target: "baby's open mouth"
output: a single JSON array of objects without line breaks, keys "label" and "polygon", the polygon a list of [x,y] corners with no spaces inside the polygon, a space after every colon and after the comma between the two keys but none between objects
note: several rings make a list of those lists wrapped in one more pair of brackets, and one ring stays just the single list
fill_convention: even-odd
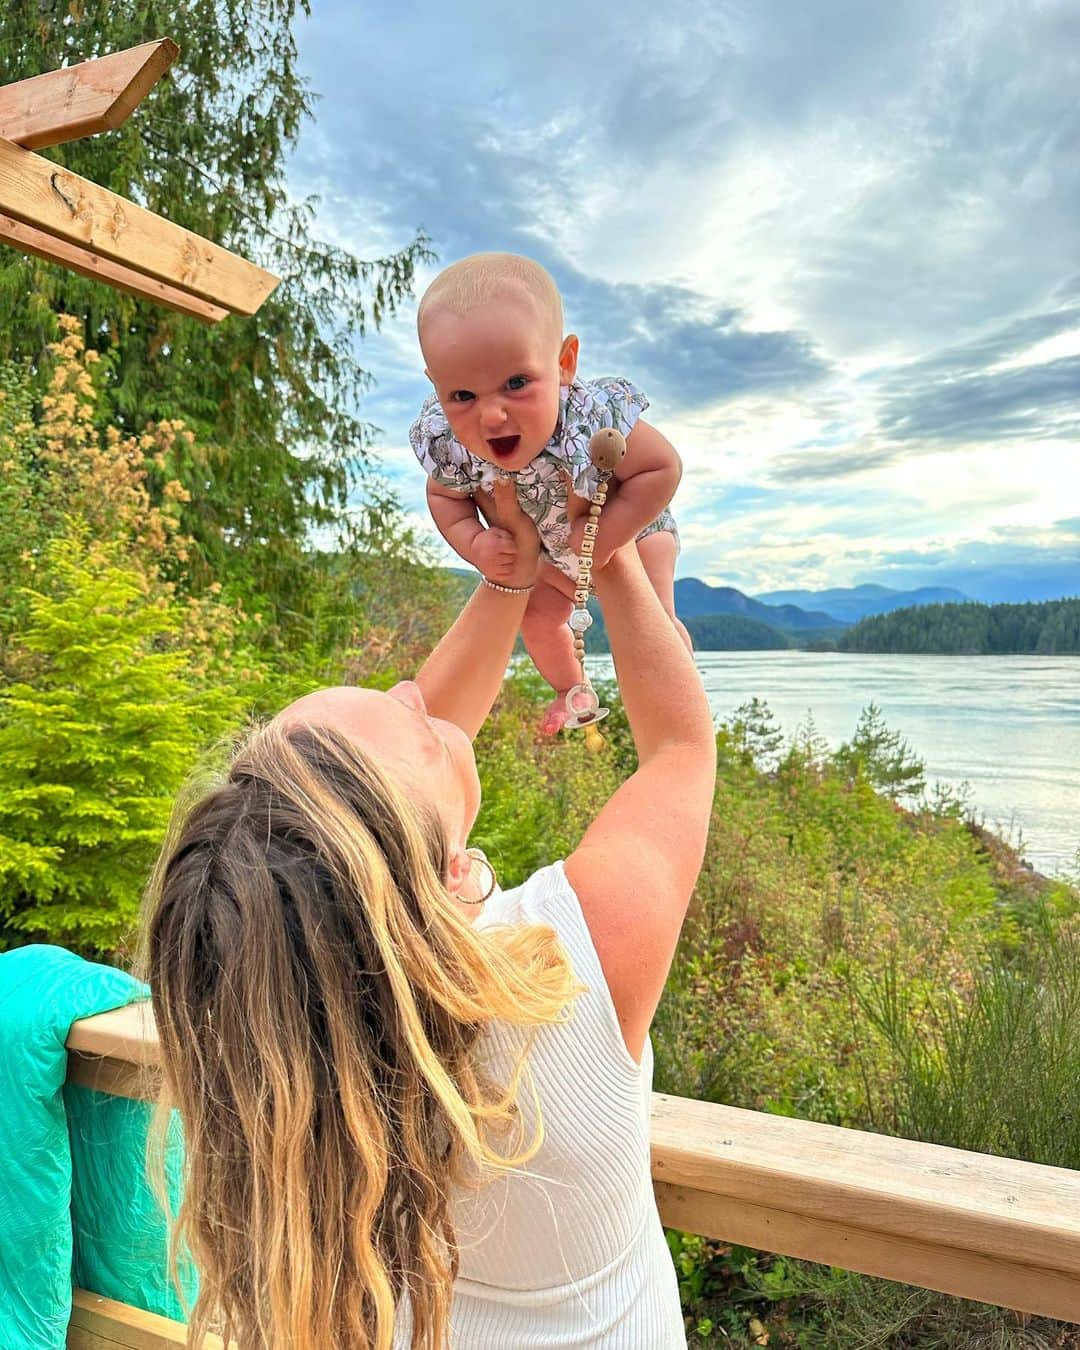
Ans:
[{"label": "baby's open mouth", "polygon": [[501,457],[511,456],[516,449],[521,438],[517,435],[489,438],[488,443],[495,455]]}]

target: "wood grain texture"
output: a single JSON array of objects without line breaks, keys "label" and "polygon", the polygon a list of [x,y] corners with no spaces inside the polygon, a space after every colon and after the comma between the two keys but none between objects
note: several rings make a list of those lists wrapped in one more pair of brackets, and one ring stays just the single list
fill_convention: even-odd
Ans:
[{"label": "wood grain texture", "polygon": [[253,314],[277,285],[280,279],[245,259],[9,141],[0,139],[0,212],[31,227],[238,314]]},{"label": "wood grain texture", "polygon": [[160,1044],[149,999],[123,1007],[74,1022],[70,1029],[66,1044],[67,1048],[87,1055],[111,1057],[133,1065],[156,1066],[160,1057]]},{"label": "wood grain texture", "polygon": [[[67,1343],[68,1350],[112,1350],[113,1346],[127,1350],[174,1350],[187,1344],[186,1325],[83,1290],[77,1289],[73,1291],[73,1304]],[[204,1342],[206,1350],[221,1350],[223,1343],[220,1337],[210,1334]]]},{"label": "wood grain texture", "polygon": [[653,1177],[672,1186],[849,1225],[867,1231],[993,1256],[1006,1252],[1018,1264],[1080,1276],[1080,1172],[913,1141],[655,1094],[652,1113]]},{"label": "wood grain texture", "polygon": [[0,137],[31,150],[59,144],[118,127],[167,70],[180,51],[175,42],[165,38],[0,87]]},{"label": "wood grain texture", "polygon": [[214,324],[229,316],[229,311],[153,278],[98,256],[86,249],[57,238],[22,222],[0,214],[0,240],[22,252],[56,263],[91,279],[100,281],[120,291],[161,304],[206,324]]},{"label": "wood grain texture", "polygon": [[724,1241],[888,1279],[965,1298],[1068,1321],[1080,1321],[1080,1278],[958,1248],[943,1242],[925,1242],[893,1233],[885,1234],[854,1224],[796,1214],[776,1207],[752,1204],[740,1199],[653,1182],[660,1216],[665,1225]]}]

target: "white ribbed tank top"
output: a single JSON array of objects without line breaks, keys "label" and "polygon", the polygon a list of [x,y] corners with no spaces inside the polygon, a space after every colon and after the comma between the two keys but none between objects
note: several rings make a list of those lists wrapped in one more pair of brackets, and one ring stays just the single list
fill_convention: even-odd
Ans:
[{"label": "white ribbed tank top", "polygon": [[[653,1057],[648,1039],[640,1066],[630,1056],[578,899],[560,861],[537,872],[521,887],[491,896],[476,925],[543,923],[555,928],[586,992],[577,999],[571,1021],[537,1031],[529,1058],[546,1134],[542,1148],[530,1162],[477,1191],[455,1190],[450,1205],[461,1254],[451,1313],[450,1350],[578,1350],[685,1350],[686,1342],[675,1273],[656,1208],[651,1182],[649,1134]],[[508,1082],[527,1032],[498,1022],[483,1035],[481,1055],[498,1082]],[[406,1300],[399,1312],[394,1349],[408,1347],[410,1318]],[[535,1113],[526,1091],[521,1101],[527,1138],[531,1138]]]}]

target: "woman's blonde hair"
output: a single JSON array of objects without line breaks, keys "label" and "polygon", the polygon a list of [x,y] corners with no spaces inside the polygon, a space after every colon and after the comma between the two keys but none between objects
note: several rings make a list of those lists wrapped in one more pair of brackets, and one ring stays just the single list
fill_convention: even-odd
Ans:
[{"label": "woman's blonde hair", "polygon": [[553,930],[542,926],[472,928],[447,894],[447,843],[434,810],[415,801],[356,746],[331,729],[270,724],[255,731],[233,757],[226,779],[178,818],[151,881],[144,962],[160,1036],[164,1083],[160,1113],[180,1108],[186,1149],[183,1199],[173,1233],[172,1260],[186,1246],[199,1270],[201,1288],[190,1316],[190,1343],[199,1347],[210,1328],[244,1350],[390,1350],[397,1303],[411,1298],[414,1348],[442,1350],[459,1252],[447,1209],[450,1188],[529,1160],[542,1143],[542,1123],[526,1141],[517,1102],[527,1075],[527,1043],[508,1085],[493,1084],[475,1067],[472,1051],[485,1025],[497,1018],[529,1029],[567,1019],[580,988]]}]

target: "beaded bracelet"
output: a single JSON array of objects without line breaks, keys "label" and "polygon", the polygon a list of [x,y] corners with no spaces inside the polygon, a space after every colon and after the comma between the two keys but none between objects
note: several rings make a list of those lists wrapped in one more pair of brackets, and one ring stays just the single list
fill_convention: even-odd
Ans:
[{"label": "beaded bracelet", "polygon": [[535,589],[535,585],[531,585],[523,587],[510,587],[491,581],[487,577],[482,575],[481,582],[492,589],[501,593],[516,595],[528,593]]},{"label": "beaded bracelet", "polygon": [[592,587],[593,556],[601,512],[608,492],[608,483],[616,466],[626,453],[625,439],[615,428],[606,428],[594,434],[590,441],[589,452],[593,464],[599,471],[600,481],[590,501],[589,518],[585,523],[579,559],[578,574],[574,597],[574,608],[567,622],[574,636],[574,652],[581,669],[581,681],[566,693],[565,704],[570,715],[564,725],[566,729],[585,728],[587,745],[598,750],[604,743],[592,725],[607,715],[608,710],[602,707],[585,671],[585,633],[593,621],[587,607]]}]

